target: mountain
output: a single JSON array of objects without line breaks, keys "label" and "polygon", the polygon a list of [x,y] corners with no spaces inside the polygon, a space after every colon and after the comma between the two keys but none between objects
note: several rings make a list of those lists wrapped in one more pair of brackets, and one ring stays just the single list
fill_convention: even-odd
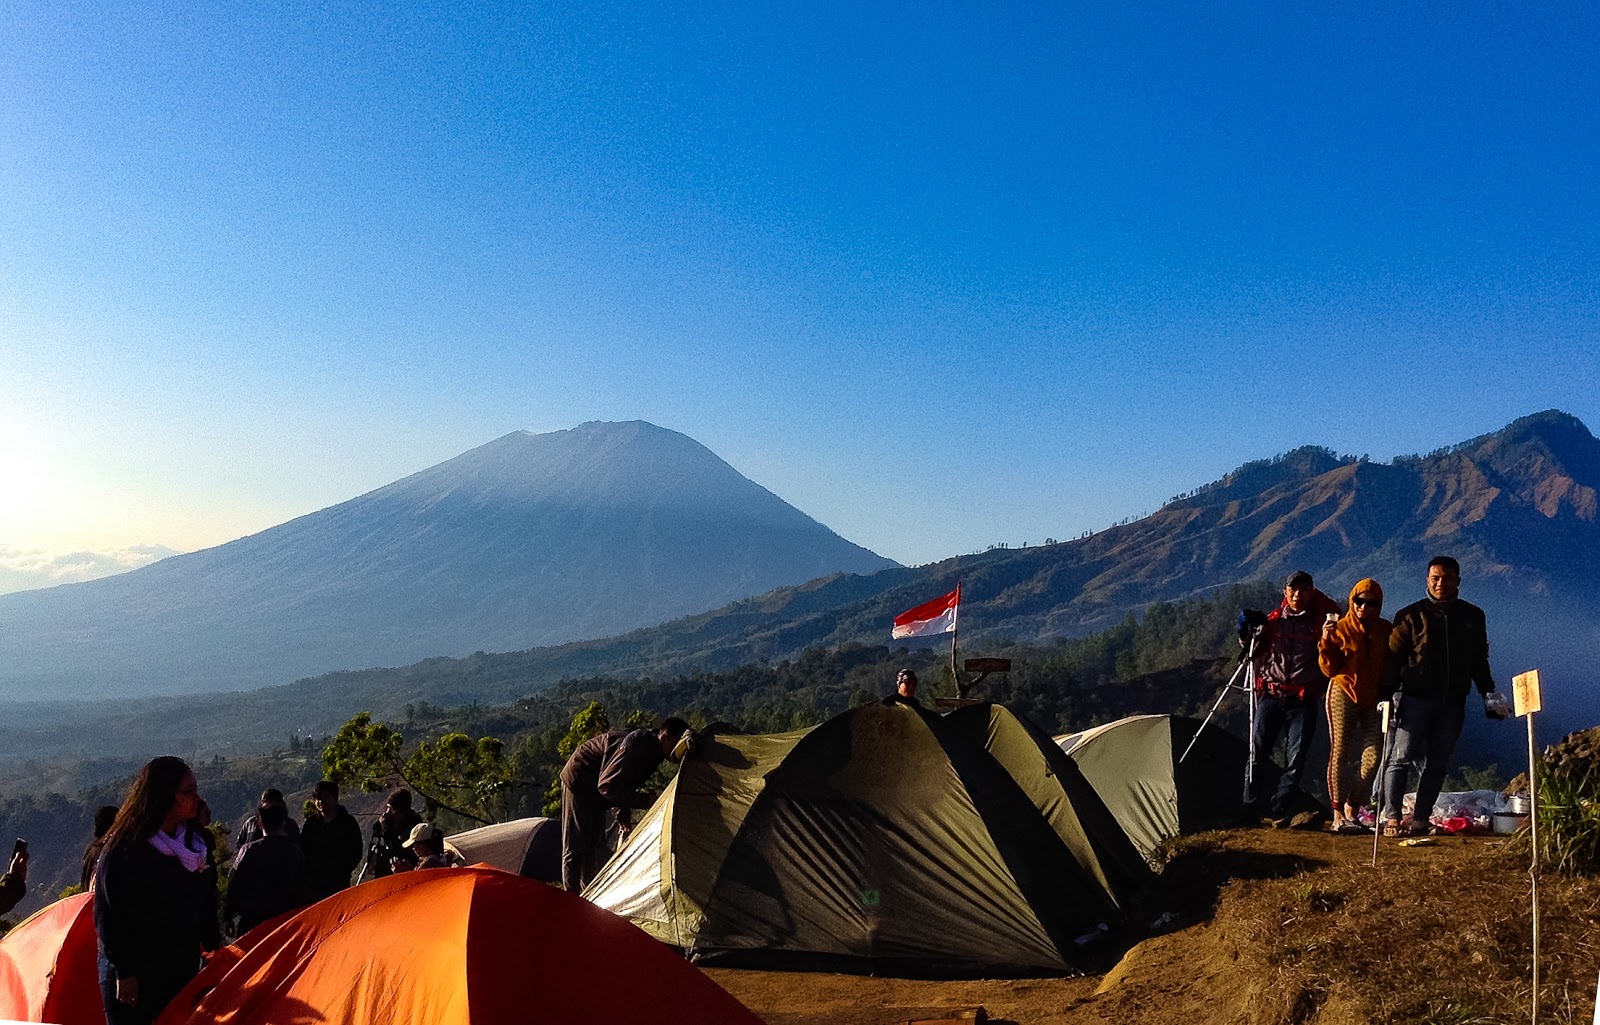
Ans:
[{"label": "mountain", "polygon": [[1237,583],[1282,579],[1294,569],[1308,569],[1323,589],[1343,602],[1351,585],[1368,575],[1385,583],[1388,614],[1424,596],[1425,562],[1435,554],[1453,554],[1463,565],[1463,596],[1489,611],[1495,670],[1504,685],[1514,673],[1536,667],[1544,671],[1550,724],[1576,728],[1600,722],[1600,691],[1588,686],[1600,629],[1590,601],[1600,590],[1600,443],[1575,417],[1551,410],[1519,420],[1497,432],[1430,453],[1381,464],[1312,447],[1252,463],[1171,502],[1150,516],[1067,543],[962,556],[919,568],[897,568],[866,576],[834,575],[621,636],[449,664],[437,663],[323,680],[378,708],[383,702],[507,700],[565,678],[652,676],[794,658],[807,649],[856,642],[885,644],[893,615],[962,584],[961,639],[969,653],[1002,638],[1026,643],[1086,635],[1160,602],[1209,595]]},{"label": "mountain", "polygon": [[434,656],[526,648],[618,633],[836,572],[870,573],[896,564],[848,542],[740,474],[696,441],[646,422],[595,423],[547,434],[514,433],[370,493],[237,541],[101,580],[0,596],[0,697],[33,699],[235,690],[340,669],[403,664]]}]

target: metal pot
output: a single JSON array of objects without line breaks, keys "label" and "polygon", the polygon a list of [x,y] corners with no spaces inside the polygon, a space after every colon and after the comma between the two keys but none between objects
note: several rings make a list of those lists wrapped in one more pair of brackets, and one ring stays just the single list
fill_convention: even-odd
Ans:
[{"label": "metal pot", "polygon": [[1511,815],[1525,816],[1531,813],[1531,797],[1526,794],[1517,794],[1507,797],[1507,810]]},{"label": "metal pot", "polygon": [[1494,833],[1500,835],[1508,835],[1527,825],[1530,818],[1526,815],[1497,813],[1492,816],[1492,828]]}]

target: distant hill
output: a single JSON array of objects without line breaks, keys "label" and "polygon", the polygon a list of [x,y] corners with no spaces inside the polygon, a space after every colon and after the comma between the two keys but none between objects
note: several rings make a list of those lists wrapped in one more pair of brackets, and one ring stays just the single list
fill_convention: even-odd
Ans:
[{"label": "distant hill", "polygon": [[0,597],[0,698],[75,698],[243,689],[339,669],[408,664],[423,658],[520,649],[621,633],[836,572],[870,573],[895,564],[840,537],[742,475],[701,445],[679,433],[641,422],[595,423],[548,434],[513,433],[376,491],[219,547],[168,559],[125,575]]}]

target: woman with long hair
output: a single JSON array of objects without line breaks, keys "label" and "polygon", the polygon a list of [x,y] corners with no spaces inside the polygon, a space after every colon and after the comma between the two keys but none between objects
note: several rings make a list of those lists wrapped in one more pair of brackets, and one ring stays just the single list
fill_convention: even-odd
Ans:
[{"label": "woman with long hair", "polygon": [[139,771],[106,837],[95,877],[94,915],[99,951],[99,974],[108,1025],[148,1025],[199,970],[208,909],[214,907],[215,877],[206,871],[210,861],[206,844],[188,827],[200,804],[196,778],[186,763],[170,755],[154,759]]}]

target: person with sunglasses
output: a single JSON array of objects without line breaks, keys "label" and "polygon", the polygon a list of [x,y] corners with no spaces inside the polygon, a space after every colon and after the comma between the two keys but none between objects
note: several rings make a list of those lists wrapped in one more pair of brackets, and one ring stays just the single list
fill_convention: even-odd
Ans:
[{"label": "person with sunglasses", "polygon": [[1382,617],[1383,590],[1377,581],[1369,578],[1356,583],[1349,594],[1349,607],[1342,617],[1328,617],[1319,642],[1319,665],[1330,680],[1325,702],[1330,738],[1327,784],[1333,818],[1331,829],[1340,834],[1371,833],[1359,820],[1358,808],[1371,795],[1380,755],[1381,733],[1378,704],[1389,647],[1390,622]]}]

